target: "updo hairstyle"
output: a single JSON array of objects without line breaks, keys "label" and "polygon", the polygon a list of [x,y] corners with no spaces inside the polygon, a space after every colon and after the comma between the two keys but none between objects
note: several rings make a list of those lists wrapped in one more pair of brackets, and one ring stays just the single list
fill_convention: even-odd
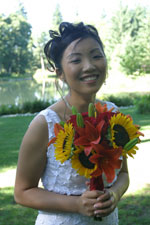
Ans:
[{"label": "updo hairstyle", "polygon": [[44,48],[44,52],[50,65],[50,70],[53,71],[57,68],[57,69],[61,69],[61,61],[63,54],[64,51],[70,43],[77,39],[81,39],[80,40],[90,37],[91,37],[96,40],[99,44],[104,54],[105,55],[102,42],[95,27],[94,27],[91,25],[84,25],[84,23],[82,22],[75,24],[67,22],[62,22],[59,27],[59,32],[58,32],[51,30],[49,31],[50,37],[51,38],[45,46]]}]

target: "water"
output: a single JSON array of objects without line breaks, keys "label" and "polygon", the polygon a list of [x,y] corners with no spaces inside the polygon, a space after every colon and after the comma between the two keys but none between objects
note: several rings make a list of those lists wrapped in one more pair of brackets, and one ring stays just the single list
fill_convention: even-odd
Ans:
[{"label": "water", "polygon": [[0,81],[0,105],[3,104],[7,105],[14,104],[18,105],[28,101],[33,102],[35,99],[46,100],[50,101],[52,99],[57,99],[60,97],[56,89],[55,84],[55,79],[53,78],[51,78],[45,82],[45,89],[42,82],[38,82],[34,80],[23,80],[17,79],[19,80],[12,80],[14,79],[7,81]]}]

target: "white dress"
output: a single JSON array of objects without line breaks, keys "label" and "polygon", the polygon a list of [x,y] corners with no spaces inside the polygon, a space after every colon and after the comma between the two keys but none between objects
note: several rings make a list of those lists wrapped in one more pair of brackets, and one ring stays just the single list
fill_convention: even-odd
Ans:
[{"label": "white dress", "polygon": [[[58,161],[55,160],[54,151],[54,146],[50,145],[47,150],[47,162],[45,170],[43,175],[41,179],[43,185],[46,190],[61,194],[72,195],[81,195],[85,190],[86,192],[86,187],[85,183],[87,180],[86,178],[77,174],[75,170],[71,166],[71,164],[69,160],[62,164]],[[117,207],[109,216],[103,217],[102,221],[95,221],[93,217],[84,216],[80,214],[75,213],[55,212],[49,212],[39,211],[36,221],[35,225],[99,225],[118,225],[118,212]],[[47,108],[38,114],[44,116],[48,125],[49,139],[50,140],[55,136],[53,131],[54,127],[54,124],[60,122],[60,119],[56,113],[50,109]],[[107,183],[104,175],[103,178],[105,187],[112,185]],[[113,103],[107,102],[108,109],[115,105]],[[120,170],[116,170],[116,176],[113,182],[114,183],[116,179],[118,171]]]}]

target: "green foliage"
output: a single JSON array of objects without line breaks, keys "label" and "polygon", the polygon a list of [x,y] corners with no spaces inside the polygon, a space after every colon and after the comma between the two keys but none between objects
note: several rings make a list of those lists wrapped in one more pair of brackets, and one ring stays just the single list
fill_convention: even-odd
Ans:
[{"label": "green foliage", "polygon": [[27,70],[31,69],[31,65],[33,58],[32,48],[31,41],[31,26],[27,21],[24,16],[18,13],[14,14],[11,14],[7,17],[6,17],[2,15],[0,17],[0,50],[1,54],[0,59],[0,73],[4,73],[9,74],[13,73],[20,74],[24,74]]},{"label": "green foliage", "polygon": [[0,115],[18,114],[23,113],[34,113],[39,112],[44,109],[46,108],[55,102],[54,100],[51,100],[51,102],[48,101],[36,100],[32,102],[26,102],[21,105],[1,105],[0,108]]},{"label": "green foliage", "polygon": [[121,3],[119,9],[111,19],[111,23],[110,32],[107,39],[107,45],[106,47],[109,54],[109,59],[111,59],[110,63],[117,61],[120,65],[121,69],[125,74],[130,75],[137,75],[144,74],[150,71],[149,60],[150,62],[150,32],[149,34],[150,27],[149,10],[141,6],[136,6],[135,8],[129,9],[128,6],[123,6]]},{"label": "green foliage", "polygon": [[131,106],[132,104],[132,107],[135,103],[135,101],[139,100],[141,98],[141,94],[133,93],[119,93],[119,94],[103,95],[102,98],[103,100],[108,101],[115,103],[118,107],[123,106]]},{"label": "green foliage", "polygon": [[137,108],[138,113],[145,114],[150,114],[150,94],[148,95],[144,95],[139,101],[135,101],[137,102],[135,103]]},{"label": "green foliage", "polygon": [[34,57],[34,66],[38,68],[41,68],[42,67],[42,63],[41,61],[43,57],[44,63],[45,66],[47,64],[47,60],[45,55],[44,52],[44,47],[46,43],[47,43],[49,39],[49,35],[48,32],[42,32],[40,36],[35,42],[34,55],[35,59]]},{"label": "green foliage", "polygon": [[0,115],[4,115],[13,114],[21,113],[21,110],[19,106],[15,105],[1,105],[0,108]]},{"label": "green foliage", "polygon": [[38,112],[46,108],[55,102],[54,100],[50,101],[52,102],[46,101],[37,100],[33,102],[27,102],[23,104],[21,108],[21,112],[24,113],[28,112],[33,113]]},{"label": "green foliage", "polygon": [[53,15],[52,21],[53,25],[53,29],[57,31],[60,23],[63,21],[62,15],[60,9],[60,5],[58,4],[57,3],[55,11]]}]

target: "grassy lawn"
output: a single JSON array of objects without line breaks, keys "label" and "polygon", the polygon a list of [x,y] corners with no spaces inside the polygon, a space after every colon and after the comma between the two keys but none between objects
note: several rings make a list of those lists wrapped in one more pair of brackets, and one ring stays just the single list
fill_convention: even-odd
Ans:
[{"label": "grassy lawn", "polygon": [[[30,122],[33,118],[33,116],[25,116],[27,117],[17,116],[19,117],[0,118],[0,173],[16,167],[18,155],[19,147],[24,134]],[[150,185],[140,190],[131,194],[125,195],[122,199],[119,204],[119,213],[120,225],[150,225]],[[13,196],[13,187],[6,188],[0,188],[0,224],[5,225],[33,225],[38,211],[32,209],[26,208],[15,204]],[[141,115],[136,113],[135,108],[130,108],[126,109],[121,109],[122,113],[129,114],[133,117],[135,123],[141,125],[141,131],[144,132],[145,136],[142,140],[142,142],[150,142],[150,136],[149,132],[150,128],[150,115]]]},{"label": "grassy lawn", "polygon": [[134,194],[126,195],[124,196],[119,203],[119,207],[118,205],[119,211],[119,221],[120,221],[119,225],[150,225],[150,216],[149,218],[150,212],[150,185],[140,190],[133,193]]},{"label": "grassy lawn", "polygon": [[[119,225],[150,225],[150,216],[149,218],[150,212],[150,187],[147,187],[143,189],[127,196],[123,197],[119,204]],[[0,224],[5,225],[34,225],[37,214],[37,210],[35,210],[23,207],[19,205],[15,204],[13,197],[13,189],[14,188],[10,187],[8,188],[4,188],[0,189]]]},{"label": "grassy lawn", "polygon": [[34,116],[29,116],[21,117],[23,116],[20,116],[16,117],[7,117],[9,118],[4,117],[0,117],[0,144],[0,172],[3,172],[9,169],[15,168],[17,163],[18,154],[19,148],[20,145],[25,132],[27,129],[29,124],[33,117]]},{"label": "grassy lawn", "polygon": [[15,203],[13,196],[13,188],[11,187],[7,188],[4,188],[0,189],[0,224],[3,225],[34,225],[37,213],[37,211],[32,209],[23,207]]}]

